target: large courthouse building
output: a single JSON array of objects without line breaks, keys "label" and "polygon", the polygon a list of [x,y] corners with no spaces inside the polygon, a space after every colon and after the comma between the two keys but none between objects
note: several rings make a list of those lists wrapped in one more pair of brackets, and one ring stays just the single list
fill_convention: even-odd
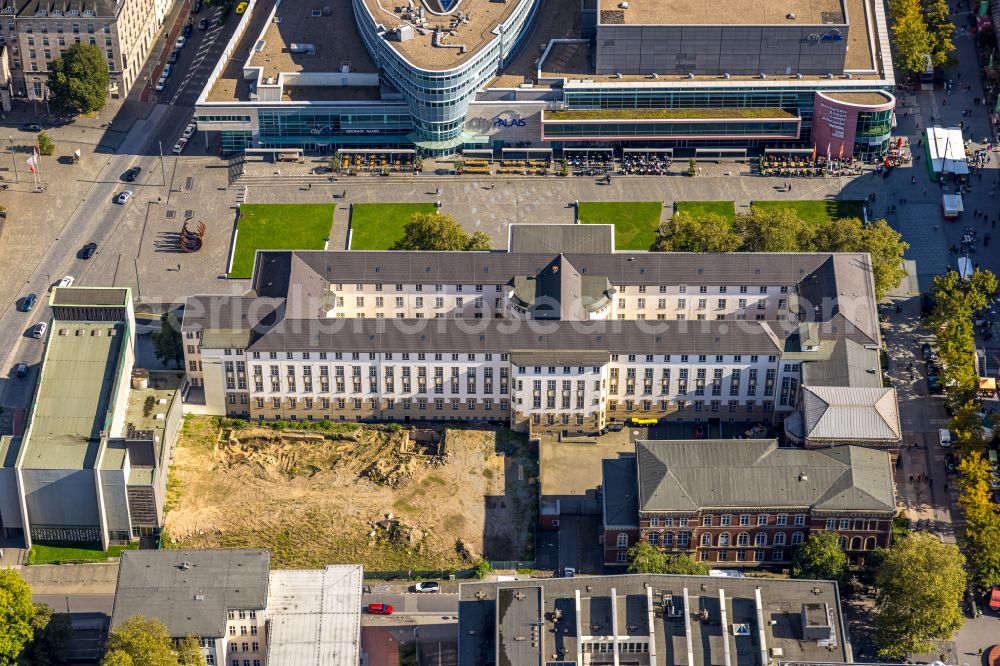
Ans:
[{"label": "large courthouse building", "polygon": [[887,152],[895,98],[886,18],[882,0],[755,0],[715,3],[692,0],[357,0],[310,4],[300,0],[252,0],[197,102],[199,129],[220,133],[224,148],[298,148],[321,151],[344,149],[416,149],[429,156],[481,150],[503,151],[652,148],[688,155],[741,151],[758,152],[767,147],[807,147],[845,157],[878,158]]},{"label": "large courthouse building", "polygon": [[806,447],[850,442],[893,448],[900,439],[895,390],[882,387],[878,353],[881,344],[868,254],[692,254],[615,252],[611,225],[513,225],[506,252],[404,252],[259,251],[249,292],[241,296],[194,296],[186,302],[182,333],[189,381],[204,394],[204,412],[259,419],[492,421],[536,432],[596,433],[631,419],[669,419],[706,423],[783,423]]}]

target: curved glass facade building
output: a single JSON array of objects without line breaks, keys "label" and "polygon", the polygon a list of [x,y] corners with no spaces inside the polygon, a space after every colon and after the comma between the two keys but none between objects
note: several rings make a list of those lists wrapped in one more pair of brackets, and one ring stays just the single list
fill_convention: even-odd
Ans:
[{"label": "curved glass facade building", "polygon": [[[383,80],[399,90],[409,106],[415,130],[414,143],[426,154],[443,154],[452,152],[461,147],[466,114],[477,92],[496,76],[521,45],[541,0],[510,0],[506,3],[460,0],[438,6],[436,13],[428,3],[412,2],[414,15],[408,22],[395,12],[387,10],[379,0],[352,0],[358,31]],[[430,17],[437,28],[420,28],[421,17]],[[442,20],[455,27],[451,30],[442,28]]]}]

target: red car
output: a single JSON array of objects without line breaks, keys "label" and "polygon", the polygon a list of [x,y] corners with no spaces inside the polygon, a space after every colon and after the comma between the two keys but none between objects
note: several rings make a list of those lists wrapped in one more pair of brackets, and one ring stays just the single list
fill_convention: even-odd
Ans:
[{"label": "red car", "polygon": [[381,615],[389,615],[393,614],[393,606],[388,604],[369,604],[366,611],[370,614]]},{"label": "red car", "polygon": [[988,604],[990,609],[997,611],[1000,611],[1000,585],[994,585],[991,590]]}]

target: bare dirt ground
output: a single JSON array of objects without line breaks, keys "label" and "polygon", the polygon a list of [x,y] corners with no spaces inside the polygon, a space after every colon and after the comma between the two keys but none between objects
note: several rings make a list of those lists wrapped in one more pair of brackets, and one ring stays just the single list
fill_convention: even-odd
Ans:
[{"label": "bare dirt ground", "polygon": [[413,441],[408,430],[377,429],[346,424],[335,431],[283,431],[245,425],[224,428],[212,417],[187,417],[177,445],[168,488],[166,530],[169,544],[176,547],[270,547],[273,565],[279,568],[310,568],[332,563],[360,562],[370,571],[444,570],[466,568],[480,558],[495,560],[532,559],[534,525],[537,519],[537,463],[523,437],[507,431],[468,430],[422,431],[413,434],[421,441]]}]

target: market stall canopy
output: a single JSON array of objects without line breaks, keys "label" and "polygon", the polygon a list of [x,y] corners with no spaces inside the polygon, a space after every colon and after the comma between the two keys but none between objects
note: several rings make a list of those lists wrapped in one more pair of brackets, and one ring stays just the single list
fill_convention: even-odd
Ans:
[{"label": "market stall canopy", "polygon": [[926,134],[929,157],[933,170],[938,173],[968,174],[969,170],[961,128],[950,128],[932,127],[927,129]]}]

